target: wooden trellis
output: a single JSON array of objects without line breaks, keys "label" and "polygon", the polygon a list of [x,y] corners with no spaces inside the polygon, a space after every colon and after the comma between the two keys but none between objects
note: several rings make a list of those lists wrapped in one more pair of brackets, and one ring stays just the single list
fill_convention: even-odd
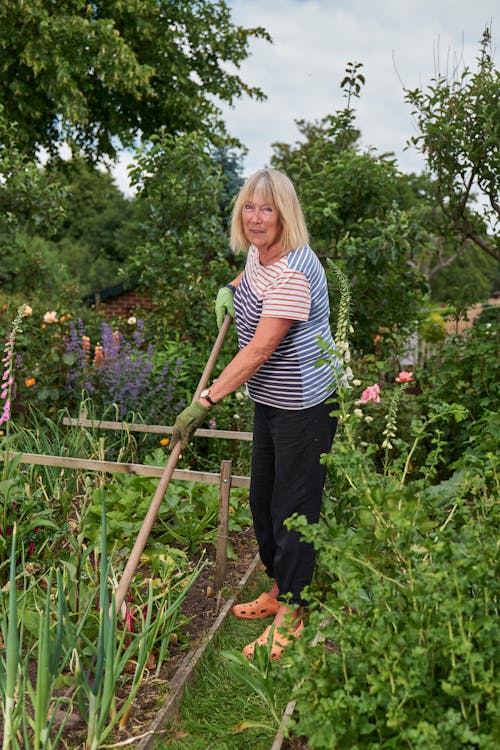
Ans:
[{"label": "wooden trellis", "polygon": [[[231,487],[250,488],[250,477],[232,474],[232,461],[222,460],[219,472],[211,472],[175,469],[172,474],[173,479],[206,484],[219,484],[219,501],[214,588],[218,592],[224,583],[227,561],[229,505]],[[21,455],[21,463],[100,472],[105,473],[122,473],[134,475],[161,478],[166,467],[91,459],[28,453],[9,452],[10,459]],[[81,418],[63,418],[64,426],[134,432],[153,433],[167,435],[172,433],[173,427],[169,426],[96,420]],[[203,429],[199,428],[194,435],[214,439],[225,439],[249,441],[253,439],[252,432]]]}]

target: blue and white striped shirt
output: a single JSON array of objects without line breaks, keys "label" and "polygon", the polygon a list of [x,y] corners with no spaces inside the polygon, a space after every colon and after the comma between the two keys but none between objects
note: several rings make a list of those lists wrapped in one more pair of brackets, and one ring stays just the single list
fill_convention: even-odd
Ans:
[{"label": "blue and white striped shirt", "polygon": [[324,401],[335,389],[335,362],[315,364],[326,356],[317,343],[319,337],[333,347],[333,340],[329,323],[330,311],[326,276],[320,261],[309,246],[305,246],[290,252],[269,266],[261,266],[257,248],[250,246],[244,273],[234,297],[235,317],[240,349],[247,345],[255,333],[260,318],[264,316],[291,319],[295,321],[273,354],[247,382],[249,396],[257,402],[283,409],[300,409],[312,407]]}]

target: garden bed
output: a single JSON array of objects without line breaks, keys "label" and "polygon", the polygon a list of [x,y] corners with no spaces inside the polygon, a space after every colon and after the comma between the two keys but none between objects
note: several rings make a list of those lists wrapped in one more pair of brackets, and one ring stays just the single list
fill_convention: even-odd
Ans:
[{"label": "garden bed", "polygon": [[[236,559],[228,559],[224,588],[219,594],[215,594],[213,585],[215,558],[215,550],[211,545],[205,549],[204,555],[208,562],[189,592],[182,605],[182,614],[187,619],[181,630],[177,645],[173,646],[169,657],[163,664],[159,675],[151,678],[146,677],[132,705],[127,723],[121,728],[116,730],[113,737],[106,742],[107,746],[120,743],[143,750],[154,746],[155,732],[161,733],[161,729],[173,716],[181,700],[184,688],[192,678],[196,666],[206,647],[230,610],[238,590],[246,584],[257,567],[256,546],[253,534],[253,529],[249,527],[242,532],[231,534],[230,539]],[[84,747],[87,726],[76,715],[66,726],[64,734],[64,746],[71,750]]]}]

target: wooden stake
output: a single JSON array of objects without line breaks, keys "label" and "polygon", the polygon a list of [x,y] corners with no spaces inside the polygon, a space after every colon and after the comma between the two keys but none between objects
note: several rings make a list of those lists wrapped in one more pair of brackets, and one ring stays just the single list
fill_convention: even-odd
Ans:
[{"label": "wooden stake", "polygon": [[231,471],[232,463],[229,459],[221,461],[220,478],[219,507],[219,515],[216,552],[216,564],[214,580],[214,586],[215,592],[219,592],[223,585],[225,577],[227,560],[228,528],[229,506],[229,502],[231,483]]}]

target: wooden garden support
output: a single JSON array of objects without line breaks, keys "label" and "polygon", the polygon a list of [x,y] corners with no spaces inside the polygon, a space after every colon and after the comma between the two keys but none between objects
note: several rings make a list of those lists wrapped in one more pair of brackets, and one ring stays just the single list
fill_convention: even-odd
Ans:
[{"label": "wooden garden support", "polygon": [[216,563],[214,579],[214,586],[215,592],[219,592],[223,585],[225,577],[227,560],[228,529],[229,509],[229,502],[231,483],[231,474],[232,462],[224,459],[221,463],[220,476],[219,509],[216,551]]}]

